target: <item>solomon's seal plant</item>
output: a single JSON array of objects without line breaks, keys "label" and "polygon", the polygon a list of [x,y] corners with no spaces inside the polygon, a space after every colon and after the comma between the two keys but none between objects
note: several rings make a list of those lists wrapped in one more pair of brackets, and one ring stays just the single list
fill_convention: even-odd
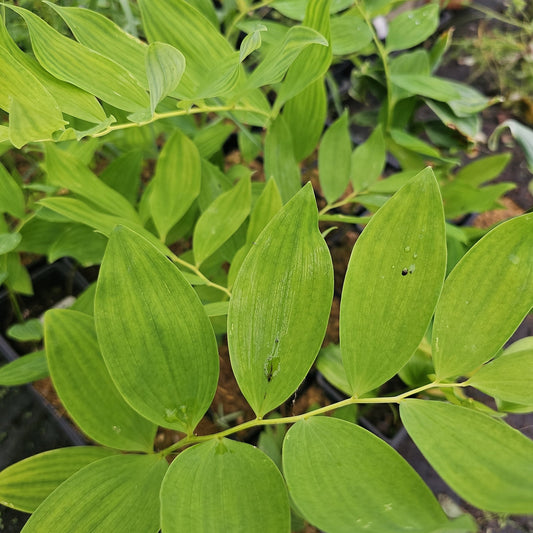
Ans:
[{"label": "solomon's seal plant", "polygon": [[[533,353],[530,343],[503,355],[500,349],[530,309],[533,301],[532,214],[505,222],[487,234],[465,255],[446,280],[445,224],[438,186],[430,168],[410,180],[371,220],[353,249],[342,295],[340,331],[342,359],[350,396],[341,402],[292,417],[270,418],[265,416],[292,395],[307,374],[321,346],[332,297],[332,266],[329,252],[318,230],[315,200],[309,184],[284,205],[257,236],[236,277],[229,302],[227,330],[231,361],[238,383],[257,418],[215,434],[196,436],[195,431],[215,392],[219,369],[215,338],[209,319],[195,291],[163,251],[131,229],[119,225],[112,231],[97,284],[93,316],[70,310],[50,310],[45,317],[46,350],[51,376],[64,405],[82,430],[102,446],[61,449],[37,455],[7,468],[0,475],[0,496],[2,503],[34,513],[23,531],[273,531],[290,531],[290,508],[324,531],[474,531],[467,514],[451,525],[434,497],[412,468],[388,445],[356,424],[323,415],[341,406],[364,403],[397,403],[408,433],[441,476],[467,501],[490,512],[531,513],[533,442],[501,421],[499,413],[460,401],[462,388],[472,385],[501,400],[525,406],[533,405],[530,383]],[[434,370],[423,385],[392,397],[364,397],[403,368],[430,327]],[[230,438],[244,428],[291,423],[283,443],[281,471],[259,448]],[[153,452],[153,441],[157,425],[178,430],[183,437],[169,448]]]}]

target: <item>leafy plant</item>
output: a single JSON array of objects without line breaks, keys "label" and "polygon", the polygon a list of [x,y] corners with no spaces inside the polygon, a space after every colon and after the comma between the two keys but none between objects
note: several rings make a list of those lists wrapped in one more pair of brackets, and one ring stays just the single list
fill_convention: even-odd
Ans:
[{"label": "leafy plant", "polygon": [[[453,489],[471,504],[499,513],[532,513],[531,441],[499,420],[506,411],[531,411],[531,345],[528,341],[501,354],[501,348],[533,306],[531,214],[503,223],[485,235],[446,222],[472,210],[492,209],[508,186],[482,186],[499,174],[509,159],[505,155],[482,159],[458,170],[454,152],[462,143],[437,148],[420,138],[413,112],[422,103],[469,141],[478,129],[477,113],[491,102],[477,92],[432,74],[447,46],[448,36],[439,38],[431,50],[409,51],[436,31],[438,8],[433,4],[394,18],[384,44],[376,35],[370,19],[398,2],[337,1],[226,3],[217,12],[210,2],[174,0],[139,0],[139,40],[96,11],[47,3],[52,24],[22,6],[6,6],[28,26],[34,57],[16,46],[5,25],[0,25],[0,105],[10,117],[0,130],[5,146],[34,147],[41,169],[24,181],[13,164],[0,169],[1,247],[4,281],[25,278],[20,252],[75,256],[82,264],[101,264],[98,280],[70,310],[48,310],[44,323],[45,349],[0,369],[0,383],[18,384],[49,372],[62,403],[81,430],[99,445],[53,450],[16,463],[0,473],[0,502],[33,514],[23,531],[288,531],[303,519],[326,531],[474,531],[469,515],[450,521],[421,479],[393,449],[356,424],[323,415],[362,405],[398,404],[403,423],[419,448]],[[331,364],[319,367],[348,396],[341,402],[284,418],[274,412],[300,388],[322,346],[333,295],[333,266],[318,221],[367,224],[352,253],[340,304],[340,346]],[[382,102],[371,116],[372,134],[354,149],[350,133],[350,115],[345,111],[323,132],[328,107],[324,80],[333,61],[346,56],[361,70],[360,95],[369,82]],[[227,334],[232,371],[256,418],[211,434],[197,434],[199,423],[210,409],[219,376],[217,336]],[[252,180],[250,168],[239,164],[227,169],[221,161],[222,146],[232,134],[246,163],[262,155],[266,182]],[[301,188],[300,162],[317,150],[319,180],[324,199],[319,212],[310,183]],[[497,398],[499,412],[469,400],[465,393],[471,386]],[[377,389],[398,373],[411,389],[382,397]],[[180,433],[175,444],[153,451],[157,426]],[[251,428],[262,429],[258,447],[231,438]],[[403,171],[381,180],[387,154],[396,156]],[[367,68],[358,53],[378,55],[378,63]],[[337,211],[347,203],[365,207],[368,213]],[[147,180],[139,179],[147,160],[156,167]],[[75,39],[65,35],[54,12],[65,22]],[[424,123],[425,135],[435,140],[435,129]]]},{"label": "leafy plant", "polygon": [[[533,354],[529,348],[492,359],[532,306],[531,214],[508,221],[490,232],[466,254],[443,284],[446,263],[444,220],[437,183],[429,168],[412,179],[374,216],[354,248],[342,296],[340,333],[343,364],[351,396],[342,402],[293,417],[265,419],[265,415],[290,397],[305,377],[321,345],[332,297],[332,264],[317,227],[317,211],[309,184],[281,209],[259,235],[236,277],[228,310],[228,338],[232,364],[238,383],[258,418],[218,433],[198,436],[194,433],[214,394],[218,373],[218,358],[214,333],[200,301],[180,271],[152,244],[132,230],[120,225],[112,232],[97,285],[94,317],[72,310],[51,310],[45,317],[47,359],[58,394],[80,428],[102,445],[134,454],[64,449],[39,455],[7,468],[0,476],[2,502],[34,513],[23,531],[86,529],[95,524],[118,531],[243,530],[289,531],[289,493],[296,512],[326,531],[363,531],[366,526],[389,532],[408,527],[427,532],[446,528],[448,520],[419,477],[390,447],[357,425],[320,415],[346,404],[397,402],[408,432],[444,479],[468,502],[494,512],[531,513],[531,441],[485,411],[422,397],[474,386],[503,400],[532,405],[529,371]],[[403,367],[423,337],[434,312],[432,349],[435,372],[426,384],[394,397],[364,398]],[[267,456],[251,445],[227,439],[244,428],[293,423],[283,443],[283,476]],[[157,424],[180,431],[184,436],[168,449],[151,452]],[[464,516],[454,528],[472,532],[472,525]],[[224,497],[224,515],[216,503]],[[267,515],[264,511],[264,501],[272,502]],[[169,467],[164,459],[178,454]],[[380,335],[385,323],[389,334]]]}]

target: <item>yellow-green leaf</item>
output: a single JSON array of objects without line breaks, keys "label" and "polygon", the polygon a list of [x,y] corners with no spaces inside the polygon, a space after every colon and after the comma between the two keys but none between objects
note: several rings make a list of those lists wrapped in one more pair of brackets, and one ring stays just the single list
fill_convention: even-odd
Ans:
[{"label": "yellow-green leaf", "polygon": [[473,505],[487,511],[515,514],[533,514],[533,441],[501,421],[471,409],[442,402],[409,399],[400,404],[400,414],[407,431],[421,451],[445,482],[463,498]]},{"label": "yellow-green leaf", "polygon": [[218,533],[239,532],[290,533],[290,511],[287,490],[281,474],[275,465],[263,452],[248,444],[226,439],[222,439],[194,446],[181,453],[173,462],[166,475],[161,488],[161,527],[167,533],[199,533],[203,532]]},{"label": "yellow-green leaf", "polygon": [[340,313],[340,341],[344,365],[353,394],[360,395],[382,384],[400,370],[417,348],[426,331],[442,287],[446,263],[445,226],[439,188],[432,171],[429,167],[413,178],[394,195],[372,218],[357,241],[352,253],[343,288]]},{"label": "yellow-green leaf", "polygon": [[294,392],[309,370],[317,354],[324,336],[330,309],[333,289],[333,271],[328,249],[318,229],[317,211],[312,187],[309,183],[273,218],[256,240],[245,260],[234,283],[228,316],[228,340],[232,365],[238,383],[244,395],[258,416],[262,416],[278,406]]},{"label": "yellow-green leaf", "polygon": [[196,293],[180,272],[164,255],[138,234],[119,225],[111,235],[99,276],[95,300],[95,322],[99,345],[110,374],[120,392],[134,409],[150,420],[160,425],[188,433],[192,432],[209,406],[215,392],[218,375],[218,356],[216,340],[209,320]]},{"label": "yellow-green leaf", "polygon": [[436,310],[433,328],[433,355],[437,376],[442,379],[460,375],[473,371],[480,365],[492,358],[514,332],[533,305],[533,214],[528,214],[510,220],[496,227],[475,244],[456,266],[446,281]]}]

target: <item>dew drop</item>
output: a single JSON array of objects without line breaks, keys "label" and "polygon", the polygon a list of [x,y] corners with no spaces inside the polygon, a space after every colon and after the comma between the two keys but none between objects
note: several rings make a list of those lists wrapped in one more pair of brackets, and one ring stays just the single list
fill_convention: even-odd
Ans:
[{"label": "dew drop", "polygon": [[118,426],[114,425],[112,428],[115,433],[119,434],[121,432],[121,428]]},{"label": "dew drop", "polygon": [[409,252],[411,250],[410,246],[406,246],[404,249],[405,252]]},{"label": "dew drop", "polygon": [[418,255],[415,251],[415,253],[413,253],[413,257],[415,260],[418,256]]},{"label": "dew drop", "polygon": [[408,271],[411,275],[415,270],[415,264],[411,264],[409,267]]},{"label": "dew drop", "polygon": [[510,256],[509,254],[509,259],[512,264],[517,265],[520,263],[520,257],[516,255],[512,254]]}]

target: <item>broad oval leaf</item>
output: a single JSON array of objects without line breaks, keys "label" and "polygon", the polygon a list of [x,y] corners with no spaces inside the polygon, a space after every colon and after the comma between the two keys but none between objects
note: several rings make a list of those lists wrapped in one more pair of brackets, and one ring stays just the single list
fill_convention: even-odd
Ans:
[{"label": "broad oval leaf", "polygon": [[355,53],[360,51],[372,42],[372,33],[364,20],[353,11],[349,11],[341,16],[331,18],[331,43],[333,55],[346,55]]},{"label": "broad oval leaf", "polygon": [[232,366],[239,386],[255,412],[260,417],[278,406],[294,392],[309,370],[317,354],[324,336],[333,294],[333,271],[328,249],[318,230],[316,204],[310,182],[274,217],[255,241],[243,264],[235,281],[228,314],[228,341]]},{"label": "broad oval leaf", "polygon": [[226,242],[239,228],[249,214],[251,206],[251,183],[249,177],[243,177],[233,188],[217,197],[201,215],[195,227],[193,235],[193,248],[196,265],[200,265]]},{"label": "broad oval leaf", "polygon": [[351,154],[351,142],[348,125],[348,114],[346,110],[326,131],[322,138],[319,149],[318,156],[318,165],[321,187],[328,204],[332,203],[340,197],[346,189],[350,180]]},{"label": "broad oval leaf", "polygon": [[161,488],[161,506],[162,528],[165,533],[176,533],[186,531],[192,533],[209,532],[215,533],[260,531],[267,533],[281,533],[290,531],[290,510],[286,486],[277,467],[264,453],[251,445],[227,439],[222,439],[194,446],[181,453],[170,466]]},{"label": "broad oval leaf", "polygon": [[41,350],[18,358],[0,367],[0,385],[7,386],[14,386],[29,383],[47,377],[49,373],[45,352]]},{"label": "broad oval leaf", "polygon": [[519,403],[533,405],[533,349],[503,355],[493,361],[486,364],[470,378],[469,385],[475,387],[484,392],[502,400]]},{"label": "broad oval leaf", "polygon": [[[137,83],[128,71],[118,64],[69,38],[62,35],[33,13],[20,7],[8,6],[24,18],[29,29],[33,50],[38,61],[49,73],[59,79],[73,84],[118,108],[133,112],[145,110],[149,107],[148,95]],[[71,61],[74,56],[76,61]]]},{"label": "broad oval leaf", "polygon": [[178,85],[185,69],[185,59],[182,53],[171,45],[164,43],[155,42],[149,45],[146,56],[146,64],[147,76],[150,93],[150,110],[153,115],[157,105],[162,99],[170,94]]},{"label": "broad oval leaf", "polygon": [[18,245],[21,242],[22,238],[20,233],[16,232],[17,233],[0,233],[0,255],[6,254],[14,250]]},{"label": "broad oval leaf", "polygon": [[435,3],[415,9],[409,9],[397,16],[391,21],[386,41],[386,47],[389,52],[399,50],[410,48],[424,41],[436,32],[439,22],[439,6]]},{"label": "broad oval leaf", "polygon": [[353,394],[360,395],[382,384],[400,370],[417,348],[426,331],[442,287],[446,263],[445,226],[439,188],[431,169],[427,168],[409,181],[375,214],[357,241],[348,266],[341,299],[340,318],[340,341],[344,365]]},{"label": "broad oval leaf", "polygon": [[338,533],[352,533],[372,531],[383,533],[394,533],[402,531],[433,531],[446,524],[447,519],[434,496],[418,475],[399,454],[383,441],[357,425],[338,419],[316,416],[296,423],[287,433],[283,447],[283,469],[291,497],[304,517],[315,526],[326,531]]},{"label": "broad oval leaf", "polygon": [[215,392],[218,376],[218,356],[216,340],[209,320],[196,293],[178,270],[168,259],[141,236],[122,226],[117,226],[111,235],[99,276],[95,300],[95,321],[99,344],[110,374],[117,387],[128,403],[143,416],[160,425],[189,433],[193,430],[209,406]]},{"label": "broad oval leaf", "polygon": [[59,397],[73,419],[84,432],[99,443],[114,448],[132,451],[151,451],[157,427],[141,416],[128,405],[117,389],[110,377],[99,349],[94,328],[94,319],[90,316],[76,311],[61,309],[52,309],[45,314],[45,344],[49,368],[53,383]]},{"label": "broad oval leaf", "polygon": [[9,327],[6,333],[7,336],[13,339],[23,342],[34,341],[34,342],[41,341],[43,337],[43,328],[41,320],[34,318],[15,324]]},{"label": "broad oval leaf", "polygon": [[74,446],[76,447],[61,448],[41,453],[18,462],[0,472],[0,503],[9,507],[28,512],[34,512],[41,503],[60,485],[71,476],[82,468],[95,461],[117,454],[115,450],[93,446]]},{"label": "broad oval leaf", "polygon": [[492,358],[514,332],[533,305],[533,214],[527,214],[505,222],[488,233],[463,257],[446,280],[436,311],[433,329],[433,355],[437,377],[443,379],[467,373]]},{"label": "broad oval leaf", "polygon": [[200,193],[201,185],[201,164],[199,152],[194,142],[179,130],[175,130],[165,144],[161,152],[157,163],[155,175],[151,184],[151,189],[149,201],[151,213],[154,223],[163,242],[169,231],[185,214]]},{"label": "broad oval leaf", "polygon": [[147,533],[156,533],[160,528],[159,511],[159,490],[168,465],[165,459],[157,455],[119,455],[93,462],[70,477],[62,484],[40,505],[22,530],[25,533],[39,533],[46,531],[89,533],[129,533],[136,531]]},{"label": "broad oval leaf", "polygon": [[409,399],[402,402],[400,406],[400,414],[407,431],[421,451],[438,473],[459,495],[470,503],[485,510],[495,512],[526,514],[533,513],[533,442],[522,434],[504,423],[472,409],[440,402]]}]

